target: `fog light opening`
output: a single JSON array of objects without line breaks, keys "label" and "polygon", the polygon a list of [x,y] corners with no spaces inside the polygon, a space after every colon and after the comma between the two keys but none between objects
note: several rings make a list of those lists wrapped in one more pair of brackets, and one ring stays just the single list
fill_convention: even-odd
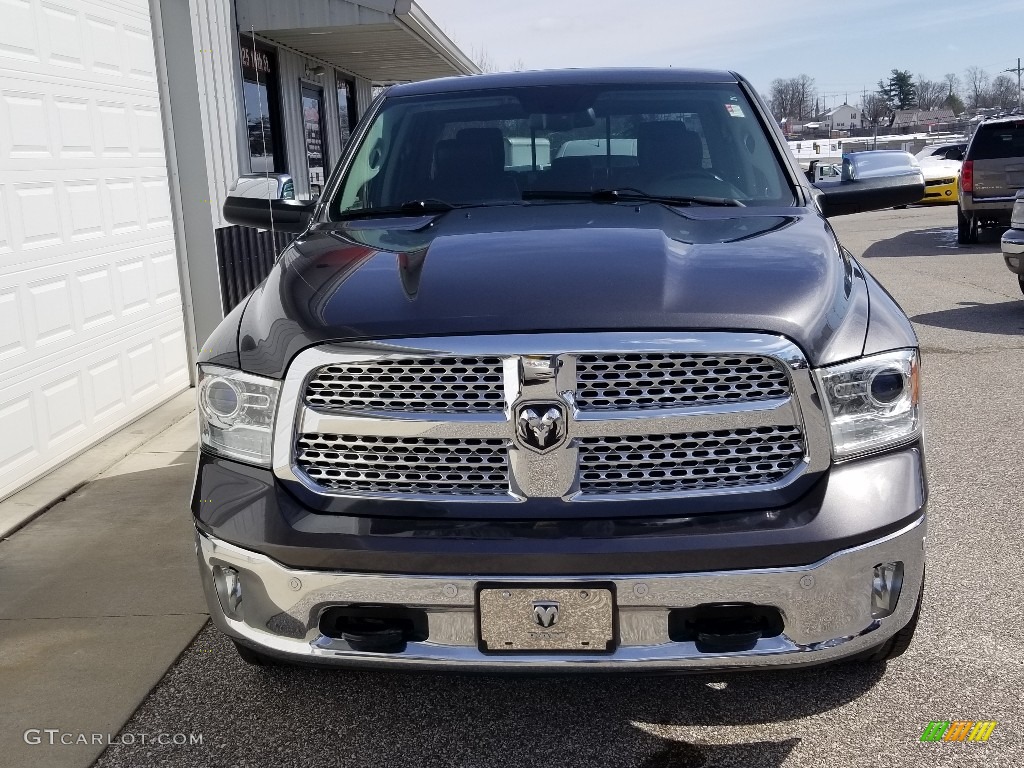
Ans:
[{"label": "fog light opening", "polygon": [[221,606],[228,617],[236,620],[240,618],[240,606],[242,599],[242,591],[239,573],[233,568],[225,566],[214,566],[214,578]]},{"label": "fog light opening", "polygon": [[872,616],[876,619],[885,618],[894,612],[899,598],[903,583],[904,567],[902,562],[881,563],[874,567],[873,576],[871,602]]}]

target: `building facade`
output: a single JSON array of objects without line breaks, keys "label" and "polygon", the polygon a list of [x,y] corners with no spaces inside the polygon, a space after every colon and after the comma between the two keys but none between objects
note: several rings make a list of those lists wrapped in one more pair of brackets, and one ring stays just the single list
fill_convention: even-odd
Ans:
[{"label": "building facade", "polygon": [[478,71],[412,0],[145,0],[9,0],[0,25],[0,499],[190,386],[195,353],[225,313],[267,274],[277,245],[269,234],[226,225],[220,213],[221,203],[238,176],[255,173],[289,174],[296,198],[315,197],[339,157],[356,121],[371,103],[373,86]]},{"label": "building facade", "polygon": [[842,104],[827,111],[819,122],[829,131],[850,131],[862,127],[862,114],[858,108],[847,104]]}]

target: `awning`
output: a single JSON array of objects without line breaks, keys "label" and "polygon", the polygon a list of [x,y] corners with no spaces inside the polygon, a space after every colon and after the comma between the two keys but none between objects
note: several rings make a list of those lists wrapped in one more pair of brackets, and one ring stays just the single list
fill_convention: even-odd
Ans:
[{"label": "awning", "polygon": [[250,31],[302,53],[328,62],[344,70],[377,84],[413,81],[453,75],[479,73],[480,68],[458,48],[416,3],[409,0],[238,0],[236,11],[240,32]]}]

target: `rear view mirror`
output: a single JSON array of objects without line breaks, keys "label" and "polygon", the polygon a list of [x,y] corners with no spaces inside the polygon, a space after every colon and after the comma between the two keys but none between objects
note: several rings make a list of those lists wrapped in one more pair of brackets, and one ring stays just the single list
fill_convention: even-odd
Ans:
[{"label": "rear view mirror", "polygon": [[239,178],[231,189],[223,207],[223,214],[226,221],[236,225],[298,233],[306,229],[316,203],[294,200],[294,184],[291,176],[287,174],[249,174]]},{"label": "rear view mirror", "polygon": [[268,200],[278,199],[282,200],[294,199],[294,183],[290,174],[282,173],[278,174],[247,174],[239,177],[228,193],[232,196]]},{"label": "rear view mirror", "polygon": [[815,185],[819,192],[817,199],[823,214],[828,217],[908,205],[919,202],[924,194],[925,186],[922,172],[915,158],[907,152],[881,150],[851,153],[844,156],[841,180],[834,182],[823,182]]}]

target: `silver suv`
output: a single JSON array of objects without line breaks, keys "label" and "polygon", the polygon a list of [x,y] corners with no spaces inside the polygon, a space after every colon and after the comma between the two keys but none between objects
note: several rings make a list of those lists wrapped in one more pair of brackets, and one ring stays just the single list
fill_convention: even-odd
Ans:
[{"label": "silver suv", "polygon": [[968,147],[961,171],[958,195],[958,242],[962,244],[977,243],[978,232],[981,227],[997,226],[1004,227],[1009,225],[1017,191],[1024,188],[1024,115],[986,121],[979,126]]}]

